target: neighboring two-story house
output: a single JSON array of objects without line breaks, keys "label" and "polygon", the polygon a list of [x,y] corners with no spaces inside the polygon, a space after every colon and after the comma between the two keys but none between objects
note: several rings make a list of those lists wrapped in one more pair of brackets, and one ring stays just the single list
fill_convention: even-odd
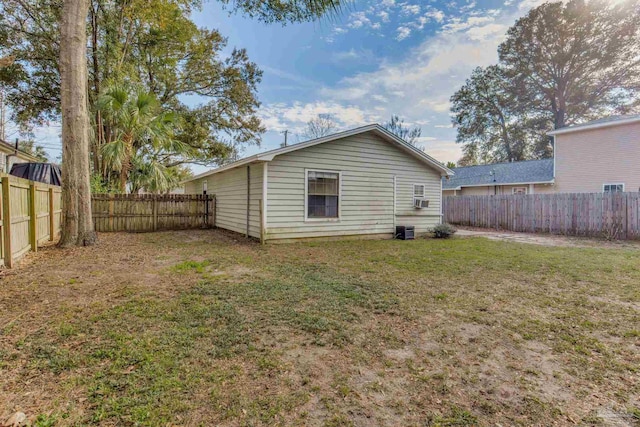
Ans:
[{"label": "neighboring two-story house", "polygon": [[640,192],[640,115],[610,117],[559,129],[548,133],[554,140],[553,158],[549,159],[454,168],[455,175],[447,180],[443,180],[443,195],[472,195],[606,192],[624,191],[629,192]]},{"label": "neighboring two-story house", "polygon": [[609,192],[617,191],[636,192],[640,191],[640,115],[611,117],[560,129],[548,133],[554,138],[554,162],[555,166],[554,181],[554,191],[561,193],[588,192]]}]

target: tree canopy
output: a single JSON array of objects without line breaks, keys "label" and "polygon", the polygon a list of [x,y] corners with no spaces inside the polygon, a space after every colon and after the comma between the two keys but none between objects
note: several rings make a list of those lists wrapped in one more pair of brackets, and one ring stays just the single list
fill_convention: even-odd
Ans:
[{"label": "tree canopy", "polygon": [[315,117],[307,122],[306,127],[301,136],[306,140],[308,140],[323,137],[336,132],[338,128],[338,126],[332,114],[319,114]]},{"label": "tree canopy", "polygon": [[[264,129],[256,113],[259,106],[257,90],[262,74],[243,49],[233,49],[227,55],[227,39],[217,31],[200,28],[190,19],[191,12],[200,7],[200,0],[91,0],[86,24],[89,37],[87,55],[89,78],[89,100],[94,132],[91,147],[92,170],[109,180],[103,149],[110,131],[97,104],[105,89],[117,85],[132,85],[142,88],[154,96],[162,110],[176,112],[181,118],[181,124],[173,138],[190,149],[177,152],[166,152],[156,160],[166,168],[176,168],[188,163],[218,165],[237,155],[238,149],[247,144],[259,144]],[[14,121],[26,127],[42,124],[60,117],[59,33],[61,0],[5,0],[0,17],[0,57],[14,59],[6,68],[0,69],[0,86],[6,90]],[[221,0],[230,13],[237,12],[267,22],[295,22],[311,20],[340,9],[340,0],[305,0],[293,2],[265,2],[254,0]],[[201,96],[201,104],[194,106],[183,102],[185,96]]]},{"label": "tree canopy", "polygon": [[629,0],[615,4],[601,0],[572,0],[566,3],[546,3],[532,10],[508,30],[506,40],[498,47],[499,61],[497,65],[475,70],[465,84],[451,97],[453,120],[458,130],[457,142],[464,145],[462,163],[508,161],[548,157],[551,153],[551,147],[545,134],[550,130],[608,115],[635,112],[640,104],[640,8],[637,0]]},{"label": "tree canopy", "polygon": [[396,115],[392,115],[389,121],[384,124],[383,127],[396,135],[407,142],[415,146],[417,143],[421,135],[421,127],[410,127],[406,125],[403,119]]}]

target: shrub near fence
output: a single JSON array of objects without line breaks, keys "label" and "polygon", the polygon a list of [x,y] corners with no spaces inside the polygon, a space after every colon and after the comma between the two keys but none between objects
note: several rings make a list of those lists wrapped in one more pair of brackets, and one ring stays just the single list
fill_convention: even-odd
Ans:
[{"label": "shrub near fence", "polygon": [[0,255],[4,266],[10,267],[28,251],[37,251],[38,246],[53,240],[59,235],[61,223],[61,191],[60,187],[27,180],[4,174],[0,174],[1,183],[0,190],[1,195],[0,202],[0,226],[1,230]]},{"label": "shrub near fence", "polygon": [[580,236],[601,237],[615,239],[640,239],[640,193],[572,193],[567,194],[501,195],[473,196],[449,196],[443,198],[443,209],[444,221],[452,224],[511,231],[558,234]]},{"label": "shrub near fence", "polygon": [[103,232],[123,231],[134,232],[147,232],[161,230],[189,229],[215,226],[215,197],[211,195],[147,195],[125,194],[105,195],[100,194],[92,196],[92,205],[93,217],[96,231]]}]

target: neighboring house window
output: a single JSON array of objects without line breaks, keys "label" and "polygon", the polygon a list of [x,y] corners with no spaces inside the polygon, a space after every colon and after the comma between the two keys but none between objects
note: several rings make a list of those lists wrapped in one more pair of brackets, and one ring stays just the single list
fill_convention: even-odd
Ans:
[{"label": "neighboring house window", "polygon": [[417,199],[424,199],[425,197],[425,185],[421,184],[414,184],[413,187],[413,197],[414,201]]},{"label": "neighboring house window", "polygon": [[325,218],[339,218],[340,190],[340,173],[332,171],[307,170],[307,208],[306,213],[308,219]]},{"label": "neighboring house window", "polygon": [[513,187],[512,190],[512,194],[515,195],[526,195],[527,193],[527,187]]},{"label": "neighboring house window", "polygon": [[608,193],[620,192],[624,192],[624,184],[622,183],[614,183],[612,184],[604,184],[603,187],[603,192]]}]

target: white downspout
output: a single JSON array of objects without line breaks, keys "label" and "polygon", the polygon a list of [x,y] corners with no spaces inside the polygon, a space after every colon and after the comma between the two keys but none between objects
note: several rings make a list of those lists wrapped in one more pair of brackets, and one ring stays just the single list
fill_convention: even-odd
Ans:
[{"label": "white downspout", "polygon": [[396,198],[397,180],[397,176],[393,174],[393,235],[395,239],[396,227]]},{"label": "white downspout", "polygon": [[440,218],[439,223],[442,224],[443,222],[443,181],[441,176],[440,183],[440,204],[439,202],[440,208]]},{"label": "white downspout", "polygon": [[268,228],[268,218],[267,220],[268,214],[268,162],[263,162],[263,177],[262,200],[263,208],[262,222],[263,234],[266,241],[267,232]]}]

